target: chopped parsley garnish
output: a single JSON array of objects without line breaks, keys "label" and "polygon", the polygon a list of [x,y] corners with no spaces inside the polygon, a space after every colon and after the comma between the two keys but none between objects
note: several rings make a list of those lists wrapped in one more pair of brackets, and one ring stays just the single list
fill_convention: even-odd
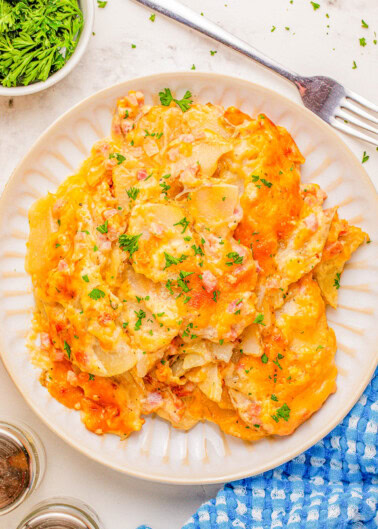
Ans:
[{"label": "chopped parsley garnish", "polygon": [[151,14],[151,16],[149,18],[150,21],[153,22],[154,22],[156,18],[156,14]]},{"label": "chopped parsley garnish", "polygon": [[192,245],[191,247],[194,251],[195,255],[199,255],[203,256],[204,254],[204,253],[201,247],[200,246]]},{"label": "chopped parsley garnish", "polygon": [[254,184],[255,182],[256,187],[261,188],[261,185],[256,183],[259,181],[267,187],[269,188],[272,187],[273,184],[265,179],[263,178],[261,178],[257,175],[251,175],[252,181]]},{"label": "chopped parsley garnish", "polygon": [[117,159],[117,165],[119,165],[124,161],[127,159],[121,154],[119,153],[112,153],[108,155],[110,159],[115,158]]},{"label": "chopped parsley garnish", "polygon": [[184,241],[188,242],[193,238],[190,236],[186,236],[185,238],[184,236]]},{"label": "chopped parsley garnish", "polygon": [[122,326],[124,329],[128,326],[129,322],[123,322]]},{"label": "chopped parsley garnish", "polygon": [[172,289],[172,285],[173,281],[170,279],[168,279],[165,286],[166,286],[166,287],[171,295],[175,294],[174,293]]},{"label": "chopped parsley garnish", "polygon": [[71,356],[71,348],[69,344],[65,341],[64,342],[64,348],[67,354],[68,358],[69,360]]},{"label": "chopped parsley garnish", "polygon": [[193,64],[191,68],[191,70],[195,70],[196,68],[194,64]]},{"label": "chopped parsley garnish", "polygon": [[126,190],[128,197],[132,200],[136,200],[137,197],[141,190],[135,187],[131,187],[130,189]]},{"label": "chopped parsley garnish", "polygon": [[278,402],[278,399],[276,395],[274,394],[271,395],[271,400],[276,401],[274,402]]},{"label": "chopped parsley garnish", "polygon": [[89,374],[89,380],[93,380],[91,381],[95,380],[95,375],[91,374]]},{"label": "chopped parsley garnish", "polygon": [[108,220],[107,220],[103,223],[105,224],[100,225],[96,228],[101,234],[105,234],[108,233]]},{"label": "chopped parsley garnish", "polygon": [[101,8],[105,8],[105,7],[107,4],[107,0],[97,0],[98,7]]},{"label": "chopped parsley garnish", "polygon": [[359,39],[360,46],[365,47],[367,43],[366,44],[366,40],[364,37]]},{"label": "chopped parsley garnish", "polygon": [[146,316],[146,313],[142,310],[137,311],[139,312],[135,311],[133,312],[137,315],[137,320],[134,327],[134,330],[139,330],[141,326],[142,322],[142,318],[143,320]]},{"label": "chopped parsley garnish", "polygon": [[274,32],[276,30],[276,26],[272,26],[271,31],[272,32]]},{"label": "chopped parsley garnish", "polygon": [[218,51],[210,50],[211,57],[212,56],[214,56],[217,52]]},{"label": "chopped parsley garnish", "polygon": [[185,279],[187,277],[193,274],[195,272],[190,272],[180,271],[179,278],[177,281],[177,285],[186,293],[190,291],[192,289],[189,289],[188,284],[189,281]]},{"label": "chopped parsley garnish", "polygon": [[268,358],[266,354],[264,353],[261,357],[261,359],[262,363],[266,364],[268,362]]},{"label": "chopped parsley garnish", "polygon": [[258,314],[254,320],[253,323],[260,324],[265,326],[266,324],[264,322],[264,315],[262,314]]},{"label": "chopped parsley garnish", "polygon": [[312,1],[310,2],[313,7],[314,11],[315,11],[320,8],[320,5],[319,4]]},{"label": "chopped parsley garnish", "polygon": [[362,18],[361,23],[362,27],[364,28],[368,28],[369,26]]},{"label": "chopped parsley garnish", "polygon": [[173,100],[180,108],[184,112],[188,111],[192,103],[192,93],[188,90],[185,92],[184,97],[180,100],[173,98],[170,88],[165,88],[164,91],[159,92],[160,103],[164,106],[169,106]]},{"label": "chopped parsley garnish", "polygon": [[277,423],[281,418],[287,422],[289,420],[290,416],[290,411],[291,411],[287,404],[286,403],[276,410],[276,414],[271,416]]},{"label": "chopped parsley garnish", "polygon": [[364,151],[362,159],[362,163],[364,163],[368,161],[370,157],[371,156],[367,155],[366,151]]},{"label": "chopped parsley garnish", "polygon": [[42,0],[22,1],[5,0],[0,2],[0,85],[7,87],[26,85],[38,81],[45,81],[49,76],[63,67],[73,54],[79,41],[83,25],[83,15],[77,0],[53,1]]},{"label": "chopped parsley garnish", "polygon": [[186,296],[183,301],[184,304],[188,303],[190,301],[191,297],[187,296]]},{"label": "chopped parsley garnish", "polygon": [[94,300],[98,300],[104,297],[105,297],[105,293],[102,290],[95,288],[88,294],[90,298]]},{"label": "chopped parsley garnish", "polygon": [[357,66],[356,61],[353,61],[353,64],[352,69],[357,69]]},{"label": "chopped parsley garnish", "polygon": [[135,44],[131,44],[131,48],[134,49],[136,48],[136,45]]},{"label": "chopped parsley garnish", "polygon": [[123,251],[128,251],[130,257],[139,249],[138,242],[138,241],[142,234],[136,235],[134,235],[122,234],[119,238],[118,240],[120,247]]},{"label": "chopped parsley garnish", "polygon": [[236,252],[231,252],[227,254],[227,257],[232,260],[227,262],[226,263],[227,266],[231,266],[235,264],[242,264],[243,262],[243,256],[240,255]]},{"label": "chopped parsley garnish", "polygon": [[88,283],[89,282],[89,278],[88,275],[83,275],[82,278],[84,281]]},{"label": "chopped parsley garnish", "polygon": [[220,292],[219,290],[215,290],[214,292],[213,290],[212,300],[215,302],[217,302],[219,298]]},{"label": "chopped parsley garnish", "polygon": [[324,346],[320,345],[318,345],[316,349],[316,351],[320,350],[324,348]]},{"label": "chopped parsley garnish", "polygon": [[333,286],[338,290],[340,287],[340,281],[341,273],[336,273],[336,277],[335,277]]},{"label": "chopped parsley garnish", "polygon": [[159,184],[162,189],[162,193],[164,194],[166,199],[168,198],[167,195],[168,190],[172,187],[171,186],[166,184],[166,182],[164,182]]},{"label": "chopped parsley garnish", "polygon": [[190,223],[189,222],[186,218],[185,216],[183,219],[182,219],[178,222],[173,225],[176,226],[182,226],[183,229],[181,233],[185,233],[186,230]]},{"label": "chopped parsley garnish", "polygon": [[94,245],[93,250],[94,252],[98,251],[98,249],[97,245]]},{"label": "chopped parsley garnish", "polygon": [[165,265],[164,270],[173,265],[176,265],[183,262],[188,257],[185,255],[181,255],[181,257],[177,258],[171,255],[166,252],[164,252],[165,259],[166,261]]}]

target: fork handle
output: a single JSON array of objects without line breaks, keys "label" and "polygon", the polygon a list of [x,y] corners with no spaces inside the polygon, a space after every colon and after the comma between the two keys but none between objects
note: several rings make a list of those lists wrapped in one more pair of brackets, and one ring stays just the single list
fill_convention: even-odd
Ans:
[{"label": "fork handle", "polygon": [[286,69],[277,62],[269,58],[244,41],[236,37],[191,9],[174,0],[134,0],[137,2],[174,20],[202,33],[207,36],[239,52],[294,83],[300,79],[298,75],[291,71]]}]

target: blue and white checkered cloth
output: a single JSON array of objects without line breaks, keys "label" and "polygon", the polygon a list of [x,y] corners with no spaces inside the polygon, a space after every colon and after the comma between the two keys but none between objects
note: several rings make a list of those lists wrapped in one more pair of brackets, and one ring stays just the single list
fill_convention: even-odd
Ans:
[{"label": "blue and white checkered cloth", "polygon": [[226,484],[215,498],[203,504],[181,529],[273,529],[277,528],[298,529],[378,529],[378,467],[377,448],[378,434],[378,368],[373,379],[357,403],[341,424],[334,429],[330,434],[307,451],[286,464],[258,476]]}]

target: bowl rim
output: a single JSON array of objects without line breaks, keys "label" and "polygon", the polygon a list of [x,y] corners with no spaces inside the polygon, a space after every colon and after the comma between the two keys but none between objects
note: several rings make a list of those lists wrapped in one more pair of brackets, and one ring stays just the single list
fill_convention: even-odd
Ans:
[{"label": "bowl rim", "polygon": [[[267,463],[262,464],[252,472],[238,471],[224,475],[204,479],[174,476],[176,477],[166,476],[160,473],[151,475],[146,472],[116,465],[100,456],[93,450],[81,445],[72,439],[57,426],[50,423],[38,406],[28,400],[21,386],[13,377],[10,369],[7,365],[4,345],[0,335],[0,361],[27,404],[46,426],[67,444],[80,453],[98,463],[128,476],[158,483],[181,485],[203,485],[219,483],[225,483],[261,474],[277,467],[293,459],[313,446],[331,432],[336,426],[340,424],[357,402],[371,380],[378,365],[378,354],[375,362],[370,365],[353,396],[347,403],[342,406],[329,423],[299,446]],[[15,175],[21,168],[31,151],[35,150],[58,124],[72,114],[76,112],[77,108],[100,96],[105,96],[110,92],[116,89],[121,92],[123,86],[132,83],[137,84],[141,81],[164,80],[172,76],[181,76],[189,79],[193,77],[202,78],[212,77],[215,82],[221,82],[224,78],[249,85],[251,89],[255,89],[279,97],[285,105],[297,108],[309,118],[326,133],[333,135],[334,139],[344,150],[350,161],[356,168],[356,173],[363,178],[378,205],[378,194],[366,170],[356,156],[338,133],[310,110],[273,89],[237,76],[212,72],[182,72],[172,71],[126,79],[102,89],[84,98],[59,116],[36,140],[21,159],[11,174],[0,197],[0,213],[9,192],[9,185]]]},{"label": "bowl rim", "polygon": [[[78,0],[83,16],[84,22],[84,26],[77,45],[72,55],[62,68],[48,77],[46,81],[41,81],[24,86],[5,87],[0,83],[0,96],[6,96],[10,97],[21,96],[32,94],[42,91],[56,84],[72,71],[81,59],[88,45],[93,28],[94,22],[94,0]],[[85,6],[85,14],[83,8],[84,4]]]}]

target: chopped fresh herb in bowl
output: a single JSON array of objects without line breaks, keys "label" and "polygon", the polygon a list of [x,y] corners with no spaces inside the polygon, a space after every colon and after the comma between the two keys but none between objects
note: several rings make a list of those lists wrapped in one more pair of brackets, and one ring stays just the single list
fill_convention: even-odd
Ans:
[{"label": "chopped fresh herb in bowl", "polygon": [[48,77],[63,67],[74,52],[78,43],[83,26],[83,15],[77,0],[0,0],[0,83],[5,87],[25,86],[40,81],[46,81]]}]

